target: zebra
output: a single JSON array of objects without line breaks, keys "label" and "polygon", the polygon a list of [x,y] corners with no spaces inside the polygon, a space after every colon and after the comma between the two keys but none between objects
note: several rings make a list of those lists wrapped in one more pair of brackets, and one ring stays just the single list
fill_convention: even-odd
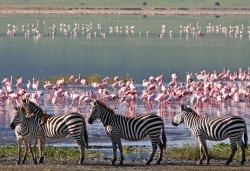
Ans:
[{"label": "zebra", "polygon": [[[39,139],[39,145],[40,143],[39,150],[39,154],[40,158],[38,162],[43,164],[44,155],[43,151],[44,151],[45,138],[45,134],[44,133],[36,122],[34,122],[34,118],[30,117],[28,117],[27,109],[24,107],[14,107],[14,116],[10,126],[11,129],[15,129],[15,134],[17,139],[18,151],[18,159],[17,164],[19,165],[20,163],[24,164],[26,160],[28,149],[29,149],[32,155],[33,160],[34,164],[37,164],[36,151],[36,145]],[[24,143],[25,147],[25,151],[24,156],[22,162],[21,161],[21,146],[22,142]],[[33,144],[33,150],[32,147],[32,142]]]},{"label": "zebra", "polygon": [[79,113],[70,113],[55,115],[49,115],[45,112],[42,109],[42,108],[37,105],[33,102],[28,99],[23,99],[22,102],[21,106],[25,106],[29,111],[36,119],[40,125],[45,134],[46,138],[62,138],[68,135],[71,135],[76,141],[79,147],[80,153],[80,157],[79,164],[83,164],[85,151],[85,145],[88,149],[88,135],[87,131],[85,118]]},{"label": "zebra", "polygon": [[[98,118],[105,128],[107,135],[111,138],[113,150],[113,156],[112,165],[114,165],[117,159],[116,150],[117,152],[117,144],[119,149],[121,158],[120,164],[123,164],[124,156],[123,157],[121,138],[123,139],[135,141],[140,140],[149,135],[152,145],[153,150],[149,160],[148,160],[146,164],[149,165],[151,161],[152,161],[158,146],[160,150],[160,156],[158,160],[157,159],[157,164],[161,164],[160,163],[162,159],[163,151],[166,147],[166,137],[164,129],[164,123],[161,117],[153,114],[146,114],[137,116],[129,117],[114,114],[114,111],[107,106],[103,103],[97,100],[91,103],[92,105],[90,117],[88,121],[89,124],[92,124],[94,120]],[[162,129],[162,142],[160,137],[160,133]]]},{"label": "zebra", "polygon": [[[248,137],[247,133],[247,129],[245,121],[241,117],[235,116],[227,116],[219,118],[213,117],[202,117],[197,114],[193,109],[187,106],[181,105],[180,110],[174,117],[172,123],[175,127],[184,122],[199,142],[200,158],[198,164],[202,164],[202,162],[206,157],[206,164],[209,165],[210,158],[208,154],[208,149],[206,144],[206,140],[219,141],[229,138],[231,145],[232,152],[229,158],[226,162],[227,166],[232,160],[234,155],[237,150],[237,142],[242,150],[242,156],[241,165],[243,165],[246,160],[245,153],[245,149],[247,149]],[[244,143],[242,139],[244,133]]]},{"label": "zebra", "polygon": [[79,147],[80,153],[80,159],[79,164],[83,164],[85,151],[85,145],[88,149],[88,137],[85,119],[80,113],[68,113],[57,115],[48,115],[45,111],[44,115],[41,120],[40,124],[42,128],[45,133],[46,137],[51,138],[62,138],[68,135],[71,135],[75,140]]}]

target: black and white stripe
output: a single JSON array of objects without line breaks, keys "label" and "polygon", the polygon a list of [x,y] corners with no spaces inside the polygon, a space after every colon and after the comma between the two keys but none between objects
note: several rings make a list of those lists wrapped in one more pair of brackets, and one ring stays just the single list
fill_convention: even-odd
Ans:
[{"label": "black and white stripe", "polygon": [[[43,151],[44,150],[45,136],[44,132],[39,125],[35,120],[34,117],[27,117],[28,113],[27,114],[27,109],[24,107],[15,107],[14,110],[14,116],[10,126],[11,129],[15,129],[16,139],[17,137],[18,151],[18,159],[17,164],[21,164],[20,163],[24,164],[26,160],[28,149],[30,150],[35,165],[36,163],[37,165],[36,152],[36,145],[39,141],[40,146],[39,147],[39,157],[40,155],[39,163],[42,163],[44,158]],[[22,162],[21,161],[21,146],[22,142],[24,143],[25,147],[25,151],[24,156]],[[32,142],[33,144],[33,150],[32,147]]]},{"label": "black and white stripe", "polygon": [[[150,164],[152,160],[157,149],[157,144],[160,149],[160,156],[157,162],[158,165],[162,159],[163,150],[166,146],[166,138],[164,128],[164,124],[163,120],[159,116],[152,114],[148,114],[131,117],[128,117],[120,115],[116,115],[113,110],[108,107],[103,103],[98,100],[92,104],[91,113],[88,123],[92,124],[94,120],[98,118],[105,128],[108,135],[111,139],[113,147],[113,153],[114,157],[112,161],[113,165],[117,159],[116,153],[117,149],[117,144],[121,155],[121,159],[120,164],[122,164],[124,159],[122,151],[122,146],[121,139],[136,141],[145,138],[148,134],[152,142],[153,150],[150,158],[146,164]],[[160,137],[160,133],[162,129],[162,142]]]},{"label": "black and white stripe", "polygon": [[[206,140],[219,141],[229,138],[231,145],[232,151],[230,156],[226,163],[228,165],[232,160],[235,153],[237,149],[237,142],[241,148],[242,152],[242,159],[241,164],[243,165],[245,161],[245,150],[247,147],[248,140],[247,129],[245,121],[241,117],[235,116],[227,116],[219,118],[211,117],[202,117],[197,114],[194,110],[186,106],[181,105],[180,112],[176,114],[173,120],[172,125],[177,126],[184,122],[198,140],[200,144],[200,151],[201,157],[199,161],[200,165],[206,156],[207,162],[209,165],[209,157],[206,142]],[[244,133],[244,143],[242,139]]]},{"label": "black and white stripe", "polygon": [[75,140],[79,147],[80,153],[80,159],[79,164],[83,164],[84,159],[85,147],[86,145],[88,148],[88,137],[85,118],[79,113],[70,113],[55,115],[48,115],[44,113],[42,109],[34,103],[28,100],[24,100],[22,105],[28,108],[29,112],[33,114],[36,119],[38,120],[43,131],[47,138],[62,138],[68,135],[71,135]]}]

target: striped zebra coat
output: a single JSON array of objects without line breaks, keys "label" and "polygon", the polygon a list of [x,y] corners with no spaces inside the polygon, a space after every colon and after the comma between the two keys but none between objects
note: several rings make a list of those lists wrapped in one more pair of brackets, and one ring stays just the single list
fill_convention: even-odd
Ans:
[{"label": "striped zebra coat", "polygon": [[[206,142],[206,140],[219,141],[229,138],[231,145],[232,151],[230,156],[226,163],[228,165],[232,160],[235,153],[237,149],[237,142],[242,150],[242,159],[241,164],[243,165],[245,161],[245,150],[247,147],[248,140],[247,129],[245,121],[241,117],[235,116],[227,116],[219,118],[213,117],[202,117],[197,114],[194,110],[186,106],[181,105],[180,112],[174,116],[172,123],[175,127],[184,122],[198,140],[200,144],[200,151],[201,157],[198,164],[202,164],[202,161],[206,158],[209,165],[209,157]],[[244,143],[242,138],[244,134]]]},{"label": "striped zebra coat", "polygon": [[[163,149],[167,148],[166,147],[166,138],[164,128],[164,124],[163,120],[159,116],[151,114],[141,115],[132,117],[128,117],[114,114],[114,111],[107,106],[103,103],[98,100],[92,104],[91,113],[88,123],[92,124],[94,120],[98,118],[105,128],[107,134],[111,139],[113,148],[113,152],[114,158],[113,156],[112,164],[114,164],[117,159],[116,153],[117,149],[117,144],[119,149],[121,157],[120,164],[123,164],[124,156],[123,156],[121,139],[136,141],[145,138],[148,134],[152,142],[153,150],[150,158],[146,164],[150,164],[152,160],[157,149],[157,144],[160,149],[160,156],[157,162],[158,165],[162,159]],[[160,135],[162,129],[162,140],[161,142]]]},{"label": "striped zebra coat", "polygon": [[[43,131],[40,127],[34,120],[35,119],[31,117],[28,117],[27,109],[24,107],[15,107],[14,110],[14,116],[10,126],[11,129],[15,129],[15,132],[17,140],[18,148],[18,159],[17,164],[24,164],[26,160],[28,149],[31,152],[34,163],[35,164],[37,164],[36,151],[36,145],[39,141],[40,146],[39,147],[39,157],[40,155],[39,163],[42,163],[44,158],[43,151],[45,140],[45,135]],[[21,161],[21,146],[22,142],[24,143],[25,147],[25,151],[24,156],[22,162]],[[32,143],[33,145],[33,150],[32,147]]]},{"label": "striped zebra coat", "polygon": [[22,105],[20,106],[26,107],[31,114],[34,115],[35,120],[38,122],[46,137],[49,138],[62,138],[68,135],[72,136],[75,140],[79,147],[80,153],[80,157],[79,164],[83,164],[85,152],[85,147],[88,147],[88,137],[85,118],[79,113],[70,113],[55,115],[49,115],[45,112],[38,106],[34,103],[28,99],[24,99]]}]

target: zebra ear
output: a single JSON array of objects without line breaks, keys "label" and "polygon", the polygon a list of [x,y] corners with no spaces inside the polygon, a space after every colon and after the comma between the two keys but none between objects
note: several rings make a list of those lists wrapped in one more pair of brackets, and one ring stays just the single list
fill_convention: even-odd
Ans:
[{"label": "zebra ear", "polygon": [[19,109],[17,108],[19,107],[15,106],[12,108],[16,111]]},{"label": "zebra ear", "polygon": [[29,103],[29,97],[26,97],[22,99],[22,101],[25,105],[25,103]]},{"label": "zebra ear", "polygon": [[186,107],[182,104],[180,108],[180,111],[184,110],[185,108]]},{"label": "zebra ear", "polygon": [[96,99],[95,104],[99,104],[98,105],[101,103],[99,102],[101,101],[97,100]]}]

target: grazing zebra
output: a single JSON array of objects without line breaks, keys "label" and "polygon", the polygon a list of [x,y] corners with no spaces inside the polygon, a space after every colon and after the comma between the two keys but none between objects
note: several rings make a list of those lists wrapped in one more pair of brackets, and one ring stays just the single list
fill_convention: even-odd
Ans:
[{"label": "grazing zebra", "polygon": [[[241,165],[244,165],[245,160],[245,150],[247,147],[248,140],[247,129],[245,121],[241,117],[235,116],[227,116],[219,118],[203,117],[199,116],[194,110],[186,106],[182,105],[181,106],[180,110],[173,119],[172,123],[175,127],[184,122],[198,140],[200,144],[200,159],[198,164],[202,164],[202,162],[206,156],[208,166],[210,160],[206,143],[206,140],[219,141],[229,138],[231,145],[232,151],[230,156],[226,163],[228,165],[232,160],[234,155],[237,150],[237,142],[241,148],[242,152],[242,156]],[[244,143],[242,139],[244,133]]]},{"label": "grazing zebra", "polygon": [[[35,122],[33,117],[26,117],[28,116],[27,109],[24,107],[15,107],[14,110],[14,116],[10,126],[11,129],[15,129],[16,139],[17,137],[18,151],[18,160],[17,164],[19,165],[20,163],[24,164],[26,160],[28,149],[29,147],[30,152],[31,152],[34,163],[35,164],[37,164],[36,153],[36,145],[39,139],[40,146],[39,147],[39,157],[40,155],[39,163],[42,163],[44,158],[43,152],[44,148],[45,139],[45,135],[43,131],[37,123]],[[22,140],[25,146],[25,151],[24,156],[22,162],[21,161],[21,148]],[[32,149],[31,144],[34,143],[33,146],[33,151]]]},{"label": "grazing zebra", "polygon": [[[121,157],[120,164],[123,164],[124,156],[123,157],[121,138],[134,141],[140,140],[149,135],[152,143],[153,150],[150,158],[146,164],[150,164],[152,160],[157,149],[157,144],[160,149],[160,156],[157,162],[158,165],[162,159],[163,151],[166,147],[166,138],[164,128],[164,124],[163,120],[159,116],[151,114],[139,115],[140,116],[128,117],[114,114],[114,111],[98,100],[92,103],[91,114],[87,123],[92,124],[94,120],[98,118],[105,128],[107,135],[111,138],[113,149],[113,157],[112,164],[114,164],[117,159],[116,153],[117,149],[117,144],[119,149]],[[162,143],[160,137],[160,133],[162,129]]]},{"label": "grazing zebra", "polygon": [[46,136],[46,137],[51,138],[62,138],[68,135],[71,135],[76,141],[79,147],[80,153],[80,159],[79,164],[83,164],[84,158],[85,149],[85,145],[86,145],[88,149],[88,137],[85,119],[80,113],[69,113],[57,115],[47,115],[47,113],[43,112],[42,108],[37,105],[33,102],[28,99],[23,99],[22,107],[23,106],[25,106],[29,111],[29,113],[33,114],[40,124],[40,125]]}]

